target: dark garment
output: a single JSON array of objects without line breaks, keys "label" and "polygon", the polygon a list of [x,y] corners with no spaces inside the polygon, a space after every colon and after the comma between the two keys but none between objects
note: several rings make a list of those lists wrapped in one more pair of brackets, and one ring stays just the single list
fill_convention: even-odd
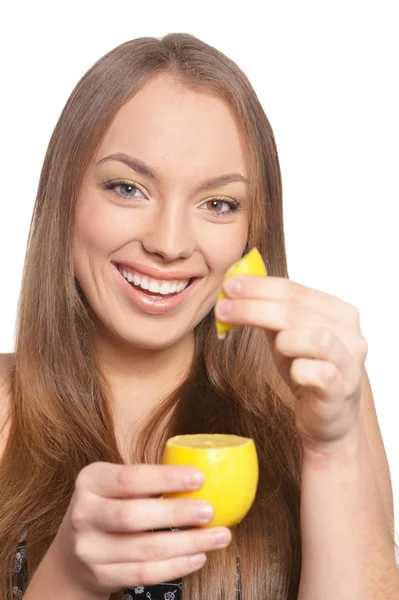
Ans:
[{"label": "dark garment", "polygon": [[[164,583],[153,586],[141,586],[129,587],[124,590],[123,600],[181,600],[181,580],[177,580],[169,583]],[[14,600],[21,600],[28,584],[28,575],[26,553],[26,537],[25,535],[20,538],[17,547],[14,564],[14,570],[15,580],[13,591]]]}]

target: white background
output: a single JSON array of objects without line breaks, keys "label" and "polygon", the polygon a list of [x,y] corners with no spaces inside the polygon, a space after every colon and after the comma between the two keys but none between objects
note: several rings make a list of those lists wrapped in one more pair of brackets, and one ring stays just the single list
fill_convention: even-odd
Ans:
[{"label": "white background", "polygon": [[230,56],[249,76],[275,132],[283,176],[285,225],[290,279],[337,296],[360,308],[362,330],[370,346],[366,365],[372,387],[393,481],[396,515],[399,511],[398,352],[399,333],[397,269],[399,254],[397,210],[399,195],[398,161],[399,119],[398,69],[399,47],[395,14],[396,2],[364,2],[248,1],[237,4],[221,0],[211,2],[135,1],[46,3],[34,1],[4,3],[0,13],[3,31],[0,40],[1,84],[0,108],[1,122],[0,266],[1,270],[0,352],[12,352],[15,319],[27,236],[42,163],[49,139],[63,106],[79,78],[101,56],[119,44],[136,37],[161,36],[171,32],[190,32]]}]

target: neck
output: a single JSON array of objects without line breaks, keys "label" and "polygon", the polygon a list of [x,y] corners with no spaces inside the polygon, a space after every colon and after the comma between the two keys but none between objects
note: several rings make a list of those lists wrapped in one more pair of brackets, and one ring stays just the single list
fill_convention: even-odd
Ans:
[{"label": "neck", "polygon": [[110,399],[114,416],[115,426],[115,433],[122,449],[130,440],[133,434],[137,434],[152,410],[160,403],[183,381],[189,370],[194,356],[195,341],[193,332],[172,346],[161,350],[144,349],[121,343],[99,329],[95,341],[95,347],[101,369],[109,386],[111,394]]},{"label": "neck", "polygon": [[155,389],[171,383],[174,388],[186,374],[191,365],[194,353],[194,334],[184,338],[171,347],[159,350],[155,350],[132,347],[121,347],[103,338],[97,338],[96,343],[96,351],[104,374],[111,388],[117,390],[121,386],[128,385],[130,389],[130,395],[132,399],[136,399],[140,396],[142,391],[149,388]]}]

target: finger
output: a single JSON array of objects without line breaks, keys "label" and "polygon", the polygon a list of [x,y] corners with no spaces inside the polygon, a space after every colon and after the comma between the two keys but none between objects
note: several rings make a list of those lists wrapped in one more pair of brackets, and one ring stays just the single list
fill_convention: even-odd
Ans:
[{"label": "finger", "polygon": [[206,562],[206,554],[197,554],[195,555],[177,557],[162,561],[110,564],[100,566],[98,578],[102,581],[104,581],[109,589],[115,588],[115,590],[128,587],[145,586],[155,585],[165,581],[174,581],[200,569]]},{"label": "finger", "polygon": [[308,307],[334,320],[343,321],[350,323],[357,322],[359,315],[357,308],[339,298],[281,277],[245,275],[241,276],[232,277],[226,280],[224,287],[226,294],[232,298],[250,298],[254,299],[296,304],[304,307]]},{"label": "finger", "polygon": [[228,546],[232,538],[229,528],[208,528],[206,529],[193,529],[175,532],[161,532],[128,534],[124,535],[118,534],[106,534],[106,543],[97,532],[92,536],[86,536],[84,541],[85,547],[81,549],[83,555],[87,555],[90,549],[90,561],[97,564],[143,561],[158,561],[185,555],[207,552]]},{"label": "finger", "polygon": [[170,527],[201,525],[208,523],[212,519],[214,512],[213,507],[205,501],[193,499],[174,499],[161,498],[155,499],[120,500],[110,499],[91,502],[91,515],[81,515],[82,522],[86,523],[90,520],[90,525],[107,532],[132,532],[147,531],[153,529],[164,529]]},{"label": "finger", "polygon": [[[331,401],[334,398],[343,398],[345,394],[343,379],[341,374],[336,367],[336,366],[329,362],[311,359],[297,358],[292,363],[290,373],[291,379],[295,386],[299,386],[304,388],[311,387],[317,390],[319,399]],[[329,402],[328,405],[330,412],[330,418],[335,410],[341,410],[341,407],[336,407],[334,402]]]},{"label": "finger", "polygon": [[276,352],[285,357],[292,357],[312,358],[331,362],[340,370],[344,377],[350,380],[353,374],[354,368],[354,358],[344,343],[331,331],[325,328],[317,328],[315,329],[289,329],[280,331],[276,337],[274,347]]},{"label": "finger", "polygon": [[174,465],[120,465],[104,462],[95,462],[82,469],[76,480],[75,487],[89,491],[97,495],[108,498],[141,498],[159,495],[169,492],[174,492],[197,489],[203,485],[204,475],[200,470],[193,467]]},{"label": "finger", "polygon": [[265,300],[241,299],[234,299],[232,300],[223,300],[217,303],[215,309],[215,314],[219,320],[233,324],[240,325],[249,325],[256,326],[274,331],[278,331],[289,328],[308,328],[321,327],[325,326],[328,321],[326,317],[308,307],[281,302],[277,302]]}]

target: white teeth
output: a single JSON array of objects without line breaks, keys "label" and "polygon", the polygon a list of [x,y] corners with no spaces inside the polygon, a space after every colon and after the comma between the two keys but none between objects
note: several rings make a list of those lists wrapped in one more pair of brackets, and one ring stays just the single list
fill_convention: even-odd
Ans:
[{"label": "white teeth", "polygon": [[119,270],[125,279],[137,286],[139,286],[143,289],[156,294],[167,295],[181,292],[189,285],[189,280],[183,281],[174,280],[174,281],[157,280],[128,271],[120,268]]},{"label": "white teeth", "polygon": [[122,269],[122,273],[125,278],[126,279],[130,282],[133,281],[133,275],[127,271],[123,270]]},{"label": "white teeth", "polygon": [[153,280],[150,280],[148,289],[150,292],[157,293],[159,292],[160,287],[159,283]]},{"label": "white teeth", "polygon": [[160,285],[159,290],[158,290],[160,294],[164,294],[166,295],[172,293],[171,290],[172,286],[167,282],[165,282]]}]

